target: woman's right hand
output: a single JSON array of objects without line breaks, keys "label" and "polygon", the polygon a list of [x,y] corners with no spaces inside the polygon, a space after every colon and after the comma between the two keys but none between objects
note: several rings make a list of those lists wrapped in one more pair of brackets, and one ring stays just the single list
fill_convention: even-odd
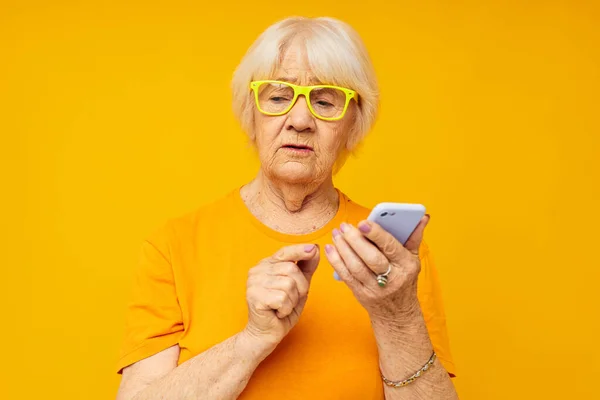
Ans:
[{"label": "woman's right hand", "polygon": [[249,271],[246,296],[248,307],[248,322],[244,332],[268,346],[276,346],[289,332],[297,323],[305,305],[312,277],[318,265],[320,257],[318,246],[313,244],[302,244],[284,247],[272,256],[264,259]]}]

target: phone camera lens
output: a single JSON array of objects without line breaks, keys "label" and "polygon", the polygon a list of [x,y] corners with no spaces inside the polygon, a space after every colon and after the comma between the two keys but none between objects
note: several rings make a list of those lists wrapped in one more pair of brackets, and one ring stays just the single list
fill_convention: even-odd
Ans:
[{"label": "phone camera lens", "polygon": [[386,212],[384,212],[379,215],[382,217],[384,217],[389,214]]}]

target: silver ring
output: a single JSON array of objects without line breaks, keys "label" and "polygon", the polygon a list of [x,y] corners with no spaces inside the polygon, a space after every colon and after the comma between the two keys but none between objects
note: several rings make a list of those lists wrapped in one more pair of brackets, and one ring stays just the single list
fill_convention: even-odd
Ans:
[{"label": "silver ring", "polygon": [[377,275],[376,280],[377,278],[377,282],[380,287],[384,287],[387,283],[388,279],[388,276],[391,271],[392,267],[391,264],[389,264],[388,269],[385,273]]}]

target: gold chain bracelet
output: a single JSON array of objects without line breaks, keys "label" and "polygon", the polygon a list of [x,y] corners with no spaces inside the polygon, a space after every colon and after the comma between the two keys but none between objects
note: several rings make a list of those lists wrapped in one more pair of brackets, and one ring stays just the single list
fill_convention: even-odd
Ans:
[{"label": "gold chain bracelet", "polygon": [[407,385],[413,382],[418,378],[432,366],[436,358],[435,350],[430,358],[424,366],[414,374],[410,377],[402,381],[392,381],[386,378],[381,374],[382,379],[386,385],[394,387],[402,387]]}]

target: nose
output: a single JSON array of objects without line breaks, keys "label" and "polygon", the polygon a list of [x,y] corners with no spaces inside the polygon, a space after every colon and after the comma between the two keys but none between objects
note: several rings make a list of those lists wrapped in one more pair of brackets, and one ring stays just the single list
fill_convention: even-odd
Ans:
[{"label": "nose", "polygon": [[296,102],[292,108],[288,113],[288,117],[286,123],[286,130],[294,130],[298,132],[313,132],[315,128],[315,119],[309,109],[305,97],[301,95],[298,98]]}]

